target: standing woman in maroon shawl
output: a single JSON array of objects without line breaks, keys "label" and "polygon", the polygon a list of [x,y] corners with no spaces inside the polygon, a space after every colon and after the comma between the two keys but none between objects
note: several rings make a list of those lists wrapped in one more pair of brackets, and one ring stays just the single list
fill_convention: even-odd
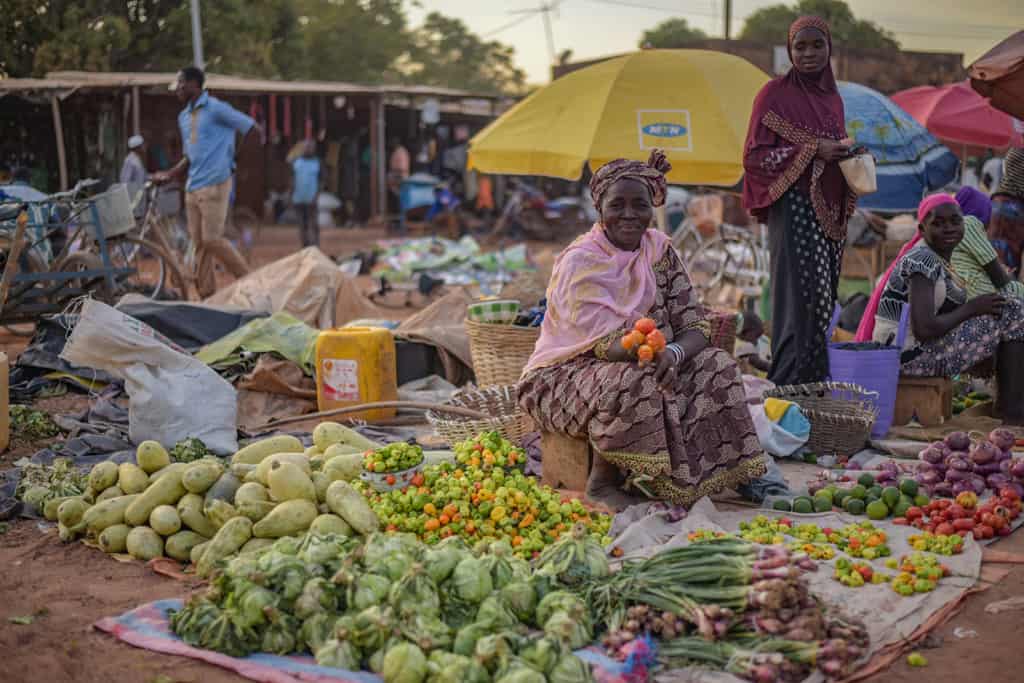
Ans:
[{"label": "standing woman in maroon shawl", "polygon": [[830,63],[832,47],[828,24],[818,17],[801,17],[790,26],[787,48],[793,65],[787,74],[766,84],[755,99],[745,147],[743,205],[769,228],[772,299],[772,368],[768,377],[775,384],[786,385],[823,381],[828,377],[827,332],[836,298],[847,222],[857,201],[837,163],[851,154],[846,138],[844,110]]}]

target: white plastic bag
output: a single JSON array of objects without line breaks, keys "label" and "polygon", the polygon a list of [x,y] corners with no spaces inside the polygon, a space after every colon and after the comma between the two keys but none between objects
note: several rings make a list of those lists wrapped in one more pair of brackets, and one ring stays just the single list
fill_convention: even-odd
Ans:
[{"label": "white plastic bag", "polygon": [[212,370],[142,322],[100,302],[89,299],[85,304],[61,357],[79,367],[102,369],[123,380],[129,397],[129,437],[136,444],[146,440],[154,440],[169,448],[179,441],[189,437],[200,438],[209,449],[219,454],[229,454],[237,451],[237,401],[235,389]]},{"label": "white plastic bag", "polygon": [[869,154],[859,154],[841,161],[839,165],[850,188],[860,197],[877,191],[876,169],[874,158]]},{"label": "white plastic bag", "polygon": [[748,404],[749,410],[762,448],[771,455],[779,457],[788,457],[799,451],[807,442],[810,434],[799,436],[789,432],[770,419],[766,415],[763,404]]}]

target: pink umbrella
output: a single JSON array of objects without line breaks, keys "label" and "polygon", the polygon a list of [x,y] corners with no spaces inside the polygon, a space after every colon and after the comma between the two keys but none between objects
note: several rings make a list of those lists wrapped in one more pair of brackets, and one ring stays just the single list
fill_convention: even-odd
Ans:
[{"label": "pink umbrella", "polygon": [[1024,146],[1020,122],[991,106],[987,100],[971,88],[969,80],[945,86],[920,86],[895,93],[891,99],[931,132],[945,142],[963,146],[969,145],[999,149]]}]

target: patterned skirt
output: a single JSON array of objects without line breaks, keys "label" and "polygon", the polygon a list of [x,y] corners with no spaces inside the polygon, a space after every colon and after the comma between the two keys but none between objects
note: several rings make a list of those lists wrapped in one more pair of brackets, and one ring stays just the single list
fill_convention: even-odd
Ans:
[{"label": "patterned skirt", "polygon": [[520,403],[541,429],[588,440],[598,454],[627,473],[627,484],[652,497],[688,506],[702,497],[749,482],[766,472],[766,461],[748,411],[742,379],[736,362],[724,351],[709,347],[692,359],[670,389],[660,390],[653,379],[653,368],[599,360],[591,356],[580,356],[559,365],[533,372],[519,384]]},{"label": "patterned skirt", "polygon": [[1024,302],[1016,298],[1007,298],[1001,317],[985,316],[971,318],[941,337],[924,342],[902,354],[901,373],[908,376],[927,377],[954,377],[995,356],[1000,342],[1024,341]]}]

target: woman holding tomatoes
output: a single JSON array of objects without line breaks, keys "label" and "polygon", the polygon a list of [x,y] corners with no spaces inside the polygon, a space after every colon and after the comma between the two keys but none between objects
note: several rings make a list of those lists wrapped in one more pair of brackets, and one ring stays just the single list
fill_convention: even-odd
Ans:
[{"label": "woman holding tomatoes", "polygon": [[520,403],[541,429],[588,440],[597,453],[586,493],[618,509],[643,499],[622,493],[621,488],[687,506],[703,496],[745,484],[766,472],[766,462],[747,405],[741,374],[730,354],[709,345],[709,325],[679,257],[665,233],[650,228],[655,207],[664,203],[669,163],[657,149],[646,163],[619,159],[599,168],[590,185],[601,220],[557,257],[547,295],[548,306],[537,345],[519,384]]}]

